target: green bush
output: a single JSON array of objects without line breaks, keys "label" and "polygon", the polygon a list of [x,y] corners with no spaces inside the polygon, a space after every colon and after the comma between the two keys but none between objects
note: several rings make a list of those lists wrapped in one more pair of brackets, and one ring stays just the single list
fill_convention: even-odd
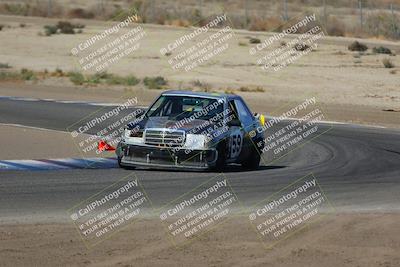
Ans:
[{"label": "green bush", "polygon": [[0,63],[0,68],[3,69],[11,68],[11,66],[7,63]]},{"label": "green bush", "polygon": [[60,28],[60,32],[64,34],[75,34],[74,27],[75,29],[74,25],[69,22],[65,21],[59,21],[56,26],[59,30]]},{"label": "green bush", "polygon": [[158,77],[145,77],[144,82],[145,86],[149,88],[150,89],[162,89],[163,87],[163,86],[167,85],[167,81],[162,77],[160,76],[156,76]]},{"label": "green bush", "polygon": [[[46,36],[50,36],[59,32],[63,34],[71,34],[80,33],[84,32],[81,30],[86,26],[82,24],[73,24],[67,21],[60,21],[55,25],[45,25],[44,27]],[[78,29],[76,32],[75,29]]]},{"label": "green bush", "polygon": [[68,75],[70,79],[70,81],[76,85],[81,85],[85,83],[86,81],[86,80],[83,74],[78,72],[69,72]]},{"label": "green bush", "polygon": [[102,72],[87,76],[86,77],[82,74],[78,72],[70,72],[68,75],[71,81],[72,82],[76,85],[89,84],[99,84],[120,85],[133,86],[138,84],[141,81],[133,75],[126,76],[126,77],[110,74],[106,72]]},{"label": "green bush", "polygon": [[133,86],[139,83],[141,81],[134,76],[135,75],[131,75],[124,77],[115,75],[111,75],[105,79],[106,83],[112,85],[122,85]]},{"label": "green bush", "polygon": [[261,40],[257,38],[250,38],[249,41],[251,44],[256,44],[261,43]]},{"label": "green bush", "polygon": [[379,47],[374,47],[373,50],[374,53],[385,54],[392,54],[391,50],[388,48],[381,46]]},{"label": "green bush", "polygon": [[130,75],[125,78],[126,80],[126,85],[132,86],[136,85],[141,81],[133,75]]},{"label": "green bush", "polygon": [[23,68],[22,70],[21,68],[20,76],[22,80],[36,80],[37,78],[34,72],[30,70]]},{"label": "green bush", "polygon": [[21,76],[17,73],[13,72],[0,71],[0,80],[2,81],[9,80],[13,80],[21,78],[19,77]]},{"label": "green bush", "polygon": [[44,27],[45,31],[45,35],[47,36],[51,36],[52,34],[56,34],[58,29],[57,26],[51,25],[45,25]]}]

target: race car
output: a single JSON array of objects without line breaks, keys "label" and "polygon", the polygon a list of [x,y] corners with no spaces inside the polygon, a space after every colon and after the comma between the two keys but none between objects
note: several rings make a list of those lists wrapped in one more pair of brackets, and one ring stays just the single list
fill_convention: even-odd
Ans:
[{"label": "race car", "polygon": [[264,137],[263,131],[257,131],[257,128],[262,127],[264,123],[263,116],[253,115],[243,99],[239,95],[181,91],[171,90],[161,94],[141,117],[130,123],[125,127],[123,135],[116,149],[119,165],[124,168],[131,167],[140,167],[201,170],[214,169],[223,170],[227,164],[235,163],[240,164],[247,169],[257,169],[259,166]]}]

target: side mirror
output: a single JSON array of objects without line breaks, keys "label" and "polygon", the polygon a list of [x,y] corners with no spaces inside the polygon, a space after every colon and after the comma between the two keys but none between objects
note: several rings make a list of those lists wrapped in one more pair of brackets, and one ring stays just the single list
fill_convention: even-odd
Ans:
[{"label": "side mirror", "polygon": [[239,119],[232,119],[232,120],[228,122],[228,126],[231,127],[238,126],[236,127],[241,127],[241,123]]}]

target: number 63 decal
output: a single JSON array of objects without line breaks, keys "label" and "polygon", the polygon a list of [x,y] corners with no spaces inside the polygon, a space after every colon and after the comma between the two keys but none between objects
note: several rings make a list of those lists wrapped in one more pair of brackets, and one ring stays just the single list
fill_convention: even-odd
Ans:
[{"label": "number 63 decal", "polygon": [[242,147],[243,140],[243,136],[241,132],[240,132],[232,135],[230,139],[230,158],[232,158],[233,159],[238,157],[241,151]]}]

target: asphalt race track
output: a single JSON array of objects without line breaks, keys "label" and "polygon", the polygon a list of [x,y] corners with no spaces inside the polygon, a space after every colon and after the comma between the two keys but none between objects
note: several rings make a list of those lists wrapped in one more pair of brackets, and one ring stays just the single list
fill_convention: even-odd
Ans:
[{"label": "asphalt race track", "polygon": [[[400,130],[366,127],[354,125],[334,124],[330,130],[279,160],[268,166],[263,166],[257,171],[245,172],[238,166],[231,166],[225,173],[238,197],[245,206],[250,206],[267,197],[302,176],[313,173],[332,204],[339,211],[378,211],[398,210],[400,206]],[[0,212],[4,221],[48,221],[63,221],[69,219],[66,210],[134,171],[115,168],[101,168],[99,169],[73,169],[46,171],[0,171]],[[83,103],[61,103],[53,101],[29,101],[6,98],[0,98],[0,123],[15,124],[65,131],[69,126],[92,112],[97,111],[100,107]],[[155,207],[159,207],[196,187],[217,174],[212,172],[184,172],[145,170],[134,170]],[[318,126],[322,131],[331,126],[322,124]]]}]

